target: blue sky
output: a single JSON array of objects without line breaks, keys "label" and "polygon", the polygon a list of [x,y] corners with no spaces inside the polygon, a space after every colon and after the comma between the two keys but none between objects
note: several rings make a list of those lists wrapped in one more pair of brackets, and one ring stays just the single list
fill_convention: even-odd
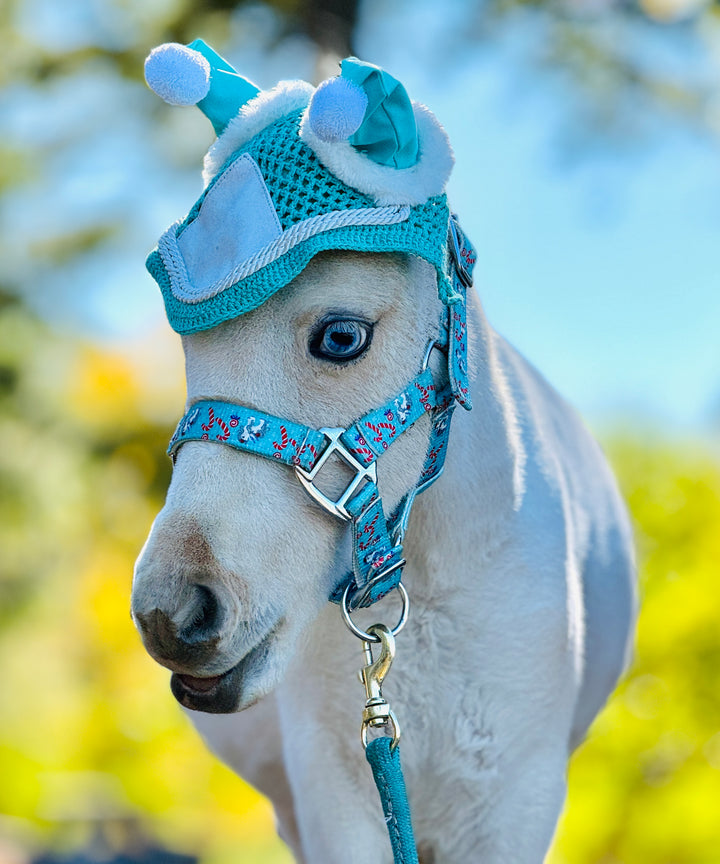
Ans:
[{"label": "blue sky", "polygon": [[[681,425],[697,425],[710,418],[713,399],[720,403],[720,270],[717,263],[720,233],[720,157],[714,146],[696,136],[669,129],[661,142],[633,159],[609,153],[589,158],[573,168],[552,166],[545,143],[534,132],[541,125],[532,105],[526,114],[510,125],[497,116],[487,122],[482,144],[475,150],[487,169],[458,173],[450,192],[480,249],[479,290],[492,322],[512,339],[584,410],[596,416],[611,412],[643,413]],[[458,159],[474,150],[470,134],[456,136]]]},{"label": "blue sky", "polygon": [[[476,284],[490,321],[551,379],[549,380],[595,424],[638,420],[684,432],[707,429],[720,412],[720,141],[666,115],[647,116],[642,141],[614,144],[606,140],[563,159],[562,133],[583,121],[572,115],[577,94],[559,77],[541,73],[528,60],[528,41],[543,35],[520,22],[503,40],[480,42],[475,51],[460,53],[461,61],[418,65],[417,56],[432,56],[433,46],[446,44],[449,32],[456,32],[466,4],[449,0],[439,21],[435,4],[420,3],[423,13],[414,17],[400,11],[380,37],[403,30],[405,38],[378,38],[378,27],[368,22],[360,41],[379,65],[387,64],[415,96],[433,108],[450,133],[458,162],[448,191],[453,205],[479,252]],[[666,71],[683,61],[687,68],[689,48],[662,42],[645,47],[655,53]],[[713,69],[720,84],[720,65]]]},{"label": "blue sky", "polygon": [[[600,138],[568,153],[567,139],[592,136],[577,108],[578,92],[560,75],[540,71],[529,59],[543,34],[536,20],[522,20],[482,42],[457,43],[467,5],[460,0],[446,0],[442,5],[426,0],[365,0],[359,36],[359,54],[385,67],[403,81],[412,96],[429,105],[448,129],[458,160],[448,193],[478,251],[477,286],[491,323],[514,343],[595,426],[630,420],[685,433],[707,433],[720,414],[720,279],[717,262],[720,231],[720,139],[656,112],[640,119],[641,138],[619,144]],[[7,198],[2,216],[2,255],[8,271],[33,283],[36,300],[74,328],[118,344],[133,345],[165,326],[158,291],[143,268],[144,256],[167,225],[187,211],[200,191],[200,158],[212,138],[206,119],[196,110],[158,107],[156,128],[143,127],[141,108],[153,97],[140,84],[121,83],[100,64],[91,74],[51,82],[43,93],[12,86],[0,99],[10,140],[40,142],[44,161],[36,180]],[[313,60],[307,45],[296,36],[269,48],[276,24],[267,12],[253,8],[236,16],[227,58],[263,88],[283,77],[312,77]],[[39,263],[32,244],[72,226],[86,226],[113,219],[121,228],[108,246],[78,263],[50,267]],[[666,70],[694,67],[720,84],[720,68],[679,42],[652,41],[641,48]],[[98,5],[76,1],[76,15],[63,19],[67,30],[33,34],[38,39],[80,44],[97,36],[81,7]],[[67,143],[82,129],[83,149]]]}]

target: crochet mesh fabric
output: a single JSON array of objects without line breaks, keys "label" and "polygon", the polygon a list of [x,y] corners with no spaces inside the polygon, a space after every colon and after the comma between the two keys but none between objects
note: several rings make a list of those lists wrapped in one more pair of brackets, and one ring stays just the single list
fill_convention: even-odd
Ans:
[{"label": "crochet mesh fabric", "polygon": [[[146,266],[161,288],[170,325],[180,334],[208,329],[256,308],[301,272],[318,252],[335,249],[375,252],[403,252],[423,257],[435,266],[438,273],[438,286],[441,299],[448,304],[457,300],[447,276],[447,236],[449,213],[445,194],[411,208],[408,220],[390,225],[362,225],[334,228],[306,239],[283,255],[215,296],[199,302],[184,302],[173,294],[168,273],[157,248],[149,255]],[[313,151],[297,136],[302,112],[296,111],[266,127],[232,155],[176,230],[178,235],[196,218],[205,196],[232,161],[246,152],[257,162],[267,186],[283,230],[318,214],[376,206],[371,198],[344,184],[324,168]]]},{"label": "crochet mesh fabric", "polygon": [[319,213],[325,213],[329,211],[374,206],[371,199],[343,184],[324,168],[313,151],[299,138],[300,112],[271,125],[254,137],[243,151],[249,153],[257,162],[269,189],[283,229]]}]

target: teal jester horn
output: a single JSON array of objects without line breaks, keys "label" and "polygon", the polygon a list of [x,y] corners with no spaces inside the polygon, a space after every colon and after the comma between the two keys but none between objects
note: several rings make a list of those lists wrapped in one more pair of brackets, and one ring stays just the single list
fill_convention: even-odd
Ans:
[{"label": "teal jester horn", "polygon": [[237,73],[235,69],[200,38],[186,46],[176,43],[167,43],[154,48],[145,62],[145,77],[149,86],[168,103],[176,105],[197,105],[211,122],[217,135],[220,136],[230,122],[247,102],[259,94],[260,90],[257,86]]},{"label": "teal jester horn", "polygon": [[419,156],[418,133],[411,101],[403,85],[388,73],[372,64],[351,57],[341,61],[341,76],[362,89],[368,100],[364,118],[360,126],[348,139],[353,146],[377,163],[398,168],[409,168],[417,163]]},{"label": "teal jester horn", "polygon": [[322,140],[329,143],[347,141],[357,150],[379,165],[402,169],[416,165],[420,157],[417,127],[412,103],[403,85],[387,72],[372,64],[350,57],[341,61],[341,75],[323,82],[316,90],[309,107],[308,118],[312,131]]}]

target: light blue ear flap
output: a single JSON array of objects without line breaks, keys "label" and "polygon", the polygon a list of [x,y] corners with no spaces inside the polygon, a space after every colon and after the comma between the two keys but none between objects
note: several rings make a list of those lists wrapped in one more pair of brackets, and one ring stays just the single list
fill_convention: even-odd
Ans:
[{"label": "light blue ear flap", "polygon": [[341,76],[361,88],[367,97],[367,106],[361,125],[348,139],[353,146],[378,164],[400,168],[409,168],[417,163],[419,156],[418,135],[412,104],[402,84],[380,68],[352,57],[341,61]]},{"label": "light blue ear flap", "polygon": [[243,105],[260,93],[259,88],[237,73],[234,68],[202,40],[198,39],[186,46],[175,43],[167,43],[154,49],[145,61],[145,75],[148,85],[167,102],[178,105],[197,105],[210,120],[217,135],[221,134]]}]

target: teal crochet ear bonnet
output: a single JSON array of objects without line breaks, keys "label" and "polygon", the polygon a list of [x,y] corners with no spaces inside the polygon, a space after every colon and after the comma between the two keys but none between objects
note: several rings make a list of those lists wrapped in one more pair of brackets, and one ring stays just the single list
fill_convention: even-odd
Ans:
[{"label": "teal crochet ear bonnet", "polygon": [[341,62],[341,74],[315,87],[300,81],[281,82],[270,91],[260,91],[201,40],[184,46],[172,43],[155,48],[146,60],[145,73],[149,86],[171,104],[197,105],[210,120],[218,136],[204,159],[205,190],[188,215],[167,229],[146,264],[161,288],[170,325],[180,334],[204,330],[254,309],[298,275],[318,252],[331,249],[410,253],[424,258],[437,268],[439,297],[448,305],[459,299],[453,288],[448,250],[449,211],[444,190],[454,162],[447,135],[429,109],[411,101],[402,85],[383,70],[351,57]]}]

